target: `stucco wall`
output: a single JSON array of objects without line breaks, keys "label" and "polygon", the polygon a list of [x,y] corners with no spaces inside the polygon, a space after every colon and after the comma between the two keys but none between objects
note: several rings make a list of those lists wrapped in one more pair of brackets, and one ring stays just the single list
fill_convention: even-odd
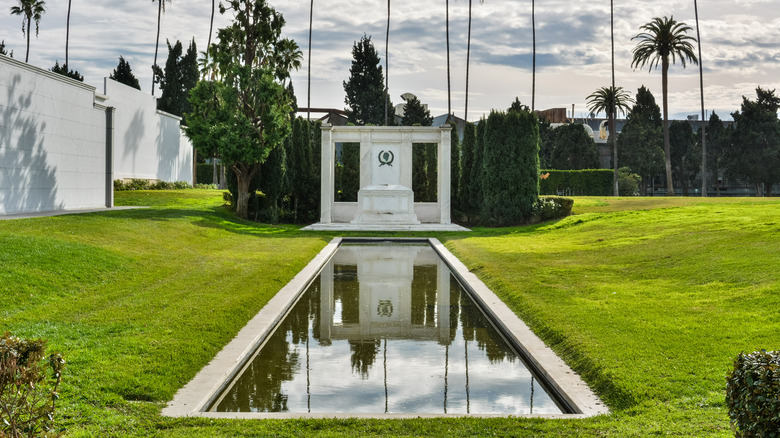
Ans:
[{"label": "stucco wall", "polygon": [[114,140],[114,179],[127,179],[131,178],[160,180],[173,182],[180,181],[193,182],[192,166],[193,154],[190,142],[180,131],[180,118],[156,109],[156,98],[144,92],[109,79],[104,78],[104,90],[107,97],[105,105],[115,107]]},{"label": "stucco wall", "polygon": [[0,56],[0,214],[7,214],[102,207],[111,202],[106,171],[106,112],[104,106],[94,104],[94,87],[4,56]]}]

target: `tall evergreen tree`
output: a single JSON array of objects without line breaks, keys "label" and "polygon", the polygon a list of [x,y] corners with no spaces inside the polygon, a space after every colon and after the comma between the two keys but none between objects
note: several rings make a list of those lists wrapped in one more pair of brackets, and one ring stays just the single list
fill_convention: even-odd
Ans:
[{"label": "tall evergreen tree", "polygon": [[709,177],[714,185],[716,190],[716,195],[720,197],[720,185],[718,181],[720,174],[725,168],[725,153],[730,140],[726,129],[723,123],[717,114],[714,111],[710,116],[706,130],[706,143],[707,147],[706,154],[706,168],[710,173]]},{"label": "tall evergreen tree", "polygon": [[158,109],[178,116],[182,116],[190,111],[189,92],[197,83],[198,78],[197,57],[197,49],[193,38],[190,44],[186,54],[182,56],[183,47],[179,40],[172,46],[167,42],[169,52],[164,72],[159,67],[155,67],[155,73],[158,77],[157,81],[160,85],[161,96],[158,100]]},{"label": "tall evergreen tree", "polygon": [[5,41],[3,40],[1,41],[0,42],[0,55],[3,55],[8,56],[13,58],[13,51],[12,51],[9,53],[6,48]]},{"label": "tall evergreen tree", "polygon": [[683,196],[688,196],[688,187],[689,179],[695,176],[696,171],[699,167],[694,157],[698,158],[698,151],[694,151],[695,140],[693,130],[689,122],[680,120],[675,120],[671,122],[669,129],[670,141],[670,149],[672,161],[672,168],[678,179],[681,187]]},{"label": "tall evergreen tree", "polygon": [[134,75],[131,68],[130,64],[120,55],[118,65],[109,76],[109,78],[118,82],[140,90],[140,85],[138,79]]},{"label": "tall evergreen tree", "polygon": [[[431,179],[436,172],[437,163],[430,161],[432,155],[430,149],[435,149],[437,144],[414,144],[412,151],[413,156],[412,161],[412,189],[415,195],[415,201],[420,202],[435,202],[436,181]],[[431,126],[433,119],[428,109],[424,107],[416,96],[412,96],[407,99],[404,107],[404,115],[400,123],[405,126]]]},{"label": "tall evergreen tree", "polygon": [[661,126],[663,122],[660,109],[656,103],[653,95],[646,87],[642,86],[637,91],[635,103],[627,116],[626,123],[617,141],[619,158],[621,165],[629,168],[643,178],[640,184],[640,193],[646,193],[647,184],[655,174],[663,170],[663,139]]},{"label": "tall evergreen tree", "polygon": [[467,122],[464,128],[463,139],[461,145],[459,182],[457,195],[458,199],[458,204],[461,211],[468,216],[470,216],[477,212],[478,206],[472,197],[471,190],[473,170],[475,155],[476,129],[476,125],[472,123]]},{"label": "tall evergreen tree", "polygon": [[384,103],[387,102],[388,109],[392,111],[393,105],[389,98],[385,99],[385,89],[383,72],[378,55],[369,36],[364,35],[359,42],[354,43],[352,51],[353,57],[350,73],[350,79],[342,83],[346,94],[345,102],[347,105],[348,121],[357,125],[382,125],[384,121]]},{"label": "tall evergreen tree", "polygon": [[485,135],[486,120],[483,116],[480,121],[476,126],[476,132],[472,167],[470,177],[470,181],[469,196],[477,209],[481,209],[483,201],[484,167]]},{"label": "tall evergreen tree", "polygon": [[551,160],[552,168],[562,170],[571,170],[594,169],[598,168],[599,164],[598,155],[598,149],[595,143],[585,130],[584,126],[580,124],[566,124],[555,129],[555,137]]}]

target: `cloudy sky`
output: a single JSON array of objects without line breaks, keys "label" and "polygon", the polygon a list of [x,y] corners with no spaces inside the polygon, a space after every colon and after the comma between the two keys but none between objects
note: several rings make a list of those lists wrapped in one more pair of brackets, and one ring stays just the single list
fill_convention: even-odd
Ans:
[{"label": "cloudy sky", "polygon": [[[715,110],[723,119],[739,107],[743,95],[754,98],[756,86],[780,89],[780,10],[777,0],[700,0],[699,7],[705,80],[705,105],[708,111]],[[580,118],[588,114],[586,98],[591,92],[610,83],[609,1],[584,2],[569,0],[536,1],[537,74],[536,110],[563,106]],[[531,1],[487,0],[483,4],[474,0],[468,120],[475,120],[493,108],[506,109],[516,95],[524,104],[531,104]],[[129,61],[145,92],[150,90],[156,28],[157,3],[147,0],[72,0],[70,43],[70,65],[85,76],[85,81],[102,91],[102,80],[116,67],[120,54]],[[444,1],[394,0],[391,5],[389,64],[389,85],[392,102],[401,103],[401,93],[412,92],[428,105],[434,115],[447,113],[447,91]],[[324,3],[317,0],[315,4],[312,55],[312,107],[345,108],[342,82],[348,78],[352,44],[364,34],[371,35],[378,51],[384,55],[387,3],[376,0],[346,0]],[[640,26],[657,16],[673,16],[695,28],[693,0],[615,0],[616,84],[634,93],[641,84],[649,88],[661,103],[661,71],[631,70],[631,52]],[[169,0],[162,20],[160,65],[168,54],[164,39],[187,41],[194,37],[200,51],[207,44],[211,3],[206,0]],[[55,60],[64,61],[67,0],[48,0],[38,38],[31,40],[30,63],[49,69]],[[466,43],[468,8],[467,0],[450,0],[450,45],[453,113],[464,116]],[[285,34],[298,42],[304,54],[303,67],[292,76],[300,106],[306,106],[307,53],[309,2],[302,0],[274,0],[270,2],[287,20]],[[670,70],[670,116],[680,118],[700,112],[698,67],[675,65]],[[21,17],[10,15],[9,10],[19,0],[0,0],[0,36],[17,59],[24,59],[25,47]],[[230,18],[217,15],[214,28],[226,25]]]}]

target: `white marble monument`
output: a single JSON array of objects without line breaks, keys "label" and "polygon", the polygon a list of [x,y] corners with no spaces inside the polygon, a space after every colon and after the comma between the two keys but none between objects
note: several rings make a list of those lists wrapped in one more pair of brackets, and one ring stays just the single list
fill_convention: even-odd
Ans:
[{"label": "white marble monument", "polygon": [[[332,126],[322,125],[321,180],[321,211],[320,222],[303,229],[328,230],[365,230],[392,231],[405,230],[468,231],[462,227],[451,222],[450,211],[451,188],[450,161],[451,127],[416,127]],[[414,143],[437,144],[438,161],[437,202],[415,203],[412,188],[412,147]],[[357,202],[335,202],[335,143],[360,143],[360,186]]]}]

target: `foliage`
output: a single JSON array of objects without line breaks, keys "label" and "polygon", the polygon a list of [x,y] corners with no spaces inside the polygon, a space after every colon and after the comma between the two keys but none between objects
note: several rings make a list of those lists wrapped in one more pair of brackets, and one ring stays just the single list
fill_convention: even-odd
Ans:
[{"label": "foliage", "polygon": [[507,110],[507,112],[528,112],[531,110],[528,106],[521,103],[518,97],[515,98],[515,99]]},{"label": "foliage", "polygon": [[[643,178],[643,186],[655,174],[662,171],[663,167],[662,129],[661,127],[662,121],[660,109],[651,92],[643,86],[638,89],[635,103],[628,115],[626,123],[618,139],[618,161],[621,166],[628,167]],[[639,193],[645,193],[644,186]]]},{"label": "foliage", "polygon": [[627,167],[622,167],[618,169],[619,187],[619,196],[633,196],[639,194],[639,186],[642,180],[641,176],[635,173],[631,173],[631,170]]},{"label": "foliage", "polygon": [[[730,131],[725,128],[723,123],[717,114],[713,111],[707,124],[706,133],[707,162],[706,167],[710,174],[710,180],[716,187],[717,195],[720,195],[720,185],[717,180],[721,174],[727,167],[726,155],[730,145]],[[701,137],[699,134],[697,138],[699,142]]]},{"label": "foliage", "polygon": [[0,435],[14,438],[21,437],[53,436],[55,407],[60,397],[59,388],[62,381],[62,372],[65,366],[65,362],[60,353],[52,353],[45,359],[46,341],[41,339],[21,339],[6,332],[0,340]]},{"label": "foliage", "polygon": [[[438,164],[435,158],[436,144],[414,144],[412,150],[412,187],[415,202],[435,202],[437,183],[435,176]],[[404,111],[404,115],[401,121],[401,125],[406,126],[431,126],[433,119],[428,109],[423,106],[415,95],[406,100]]]},{"label": "foliage", "polygon": [[214,177],[213,172],[214,168],[213,164],[209,163],[199,163],[196,165],[197,183],[200,184],[212,184]]},{"label": "foliage", "polygon": [[[357,125],[384,125],[385,88],[383,71],[376,51],[370,37],[364,34],[360,41],[354,43],[352,51],[353,58],[350,70],[349,80],[342,83],[346,94],[345,102],[348,107],[348,121]],[[393,104],[387,95],[388,114],[394,114]],[[393,125],[393,118],[388,122]]]},{"label": "foliage", "polygon": [[607,196],[613,193],[612,187],[613,181],[613,171],[608,169],[590,169],[586,170],[541,170],[541,175],[539,189],[541,195],[551,195],[564,194],[568,196]]},{"label": "foliage", "polygon": [[734,368],[727,377],[726,400],[729,410],[730,423],[735,430],[737,437],[780,437],[780,351],[769,352],[762,350],[747,354],[741,352],[734,361]]},{"label": "foliage", "polygon": [[780,121],[777,116],[777,111],[780,106],[780,99],[775,94],[775,90],[765,90],[758,86],[756,90],[757,97],[754,102],[744,97],[740,111],[732,113],[735,124],[732,140],[732,146],[727,153],[728,173],[733,177],[742,178],[757,184],[763,184],[767,192],[767,196],[771,195],[771,186],[780,180]]},{"label": "foliage", "polygon": [[[181,117],[192,110],[188,99],[190,91],[194,88],[198,81],[199,74],[197,64],[197,51],[194,39],[189,44],[187,52],[182,57],[183,47],[178,39],[172,47],[167,39],[168,55],[164,71],[158,66],[153,66],[155,82],[160,84],[161,96],[157,101],[158,109]],[[182,124],[186,125],[186,119]]]},{"label": "foliage", "polygon": [[670,142],[670,148],[673,172],[675,172],[682,188],[682,195],[687,197],[689,181],[694,178],[700,169],[701,153],[701,149],[695,147],[696,141],[691,125],[688,121],[676,120],[671,123],[669,128]]},{"label": "foliage", "polygon": [[401,125],[406,126],[431,126],[433,119],[429,110],[424,106],[422,104],[416,96],[413,96],[407,100],[406,100],[404,108],[404,115],[401,121]]},{"label": "foliage", "polygon": [[594,141],[588,134],[582,124],[566,124],[555,128],[554,133],[553,148],[551,156],[551,163],[553,168],[564,170],[593,169],[599,167],[599,154],[598,149]]},{"label": "foliage", "polygon": [[109,78],[118,82],[140,90],[140,85],[138,80],[133,73],[130,65],[120,54],[118,65],[109,76]]},{"label": "foliage", "polygon": [[171,182],[165,181],[154,181],[143,179],[132,179],[128,181],[118,179],[113,182],[115,192],[116,191],[152,190],[179,190],[192,188],[189,182],[182,181]]},{"label": "foliage", "polygon": [[50,71],[69,77],[78,81],[83,82],[84,78],[78,71],[70,69],[65,65],[60,66],[57,60],[54,65]]},{"label": "foliage", "polygon": [[360,188],[360,143],[341,143],[341,152],[338,158],[335,171],[336,197],[336,202],[357,202],[357,195]]},{"label": "foliage", "polygon": [[4,55],[13,58],[13,51],[8,52],[6,48],[5,41],[3,40],[1,41],[0,42],[0,55]]},{"label": "foliage", "polygon": [[463,135],[463,139],[461,143],[461,152],[459,161],[459,181],[457,194],[458,202],[459,210],[466,215],[471,215],[477,212],[479,207],[475,202],[470,192],[471,190],[475,150],[476,134],[476,127],[473,123],[467,122],[464,128]]},{"label": "foliage", "polygon": [[534,114],[529,112],[512,111],[507,113],[492,111],[485,123],[483,165],[484,172],[482,185],[483,199],[481,210],[481,223],[493,226],[502,226],[521,223],[531,217],[539,192],[539,141],[538,120]]},{"label": "foliage", "polygon": [[450,188],[451,210],[456,211],[460,210],[459,197],[458,198],[460,179],[460,163],[461,151],[460,149],[461,143],[459,139],[457,124],[451,122],[449,125],[451,127],[450,142]]},{"label": "foliage", "polygon": [[539,156],[541,168],[552,168],[551,161],[552,153],[554,146],[555,132],[550,123],[546,118],[540,118],[539,121],[540,143],[540,149]]},{"label": "foliage", "polygon": [[263,0],[231,0],[220,4],[220,13],[233,12],[235,21],[218,31],[218,42],[208,49],[214,63],[212,67],[219,75],[214,81],[202,81],[191,91],[190,100],[193,110],[186,115],[188,124],[185,131],[196,149],[205,156],[215,155],[232,170],[236,177],[236,215],[247,219],[251,194],[250,185],[273,149],[281,146],[291,130],[290,122],[291,102],[282,82],[294,64],[294,59],[285,54],[291,45],[288,40],[280,38],[285,19]]},{"label": "foliage", "polygon": [[533,215],[544,221],[566,217],[570,215],[575,201],[571,198],[549,196],[539,197],[537,201],[534,205]]}]

